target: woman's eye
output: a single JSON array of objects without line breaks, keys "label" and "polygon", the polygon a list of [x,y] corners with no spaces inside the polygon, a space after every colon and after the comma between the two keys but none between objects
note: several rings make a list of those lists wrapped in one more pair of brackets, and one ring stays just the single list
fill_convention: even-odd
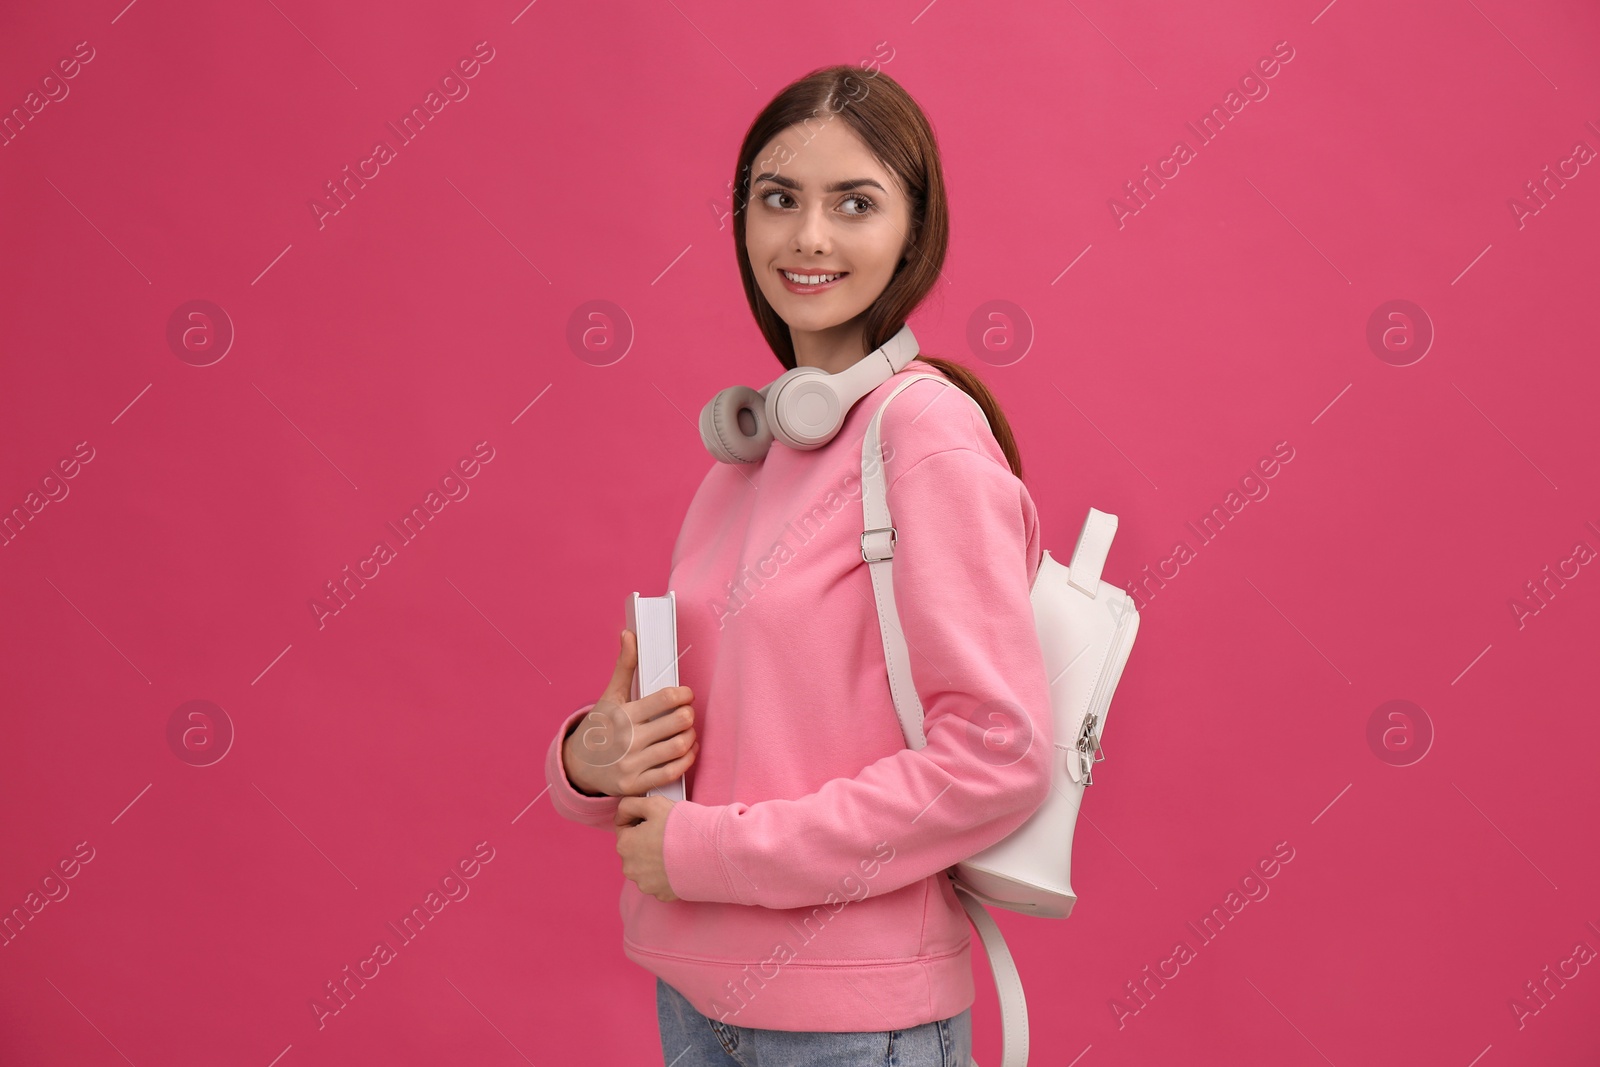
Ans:
[{"label": "woman's eye", "polygon": [[[859,205],[858,209],[843,211],[846,215],[859,217],[869,213],[874,210],[876,205],[870,198],[860,194],[853,194],[841,202],[843,206],[855,202]],[[790,199],[786,191],[780,190],[771,190],[760,194],[760,199],[769,207],[781,209],[787,206],[783,201]],[[774,197],[782,198],[777,202],[772,201]]]}]

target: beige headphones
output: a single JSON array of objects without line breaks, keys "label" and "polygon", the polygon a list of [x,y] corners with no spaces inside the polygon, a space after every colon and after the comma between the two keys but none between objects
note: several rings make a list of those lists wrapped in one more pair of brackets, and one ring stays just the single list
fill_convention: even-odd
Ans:
[{"label": "beige headphones", "polygon": [[[701,410],[699,426],[704,445],[715,459],[729,463],[756,463],[764,458],[774,438],[799,451],[821,448],[837,434],[853,404],[901,370],[919,354],[918,342],[907,324],[885,343],[845,370],[833,375],[817,367],[794,367],[760,390],[740,385],[720,390]],[[746,432],[745,421],[753,428]]]}]

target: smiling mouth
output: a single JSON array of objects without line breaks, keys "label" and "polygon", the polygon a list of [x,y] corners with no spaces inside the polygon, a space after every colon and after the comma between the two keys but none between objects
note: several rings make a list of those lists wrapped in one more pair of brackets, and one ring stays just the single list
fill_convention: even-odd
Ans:
[{"label": "smiling mouth", "polygon": [[848,276],[849,272],[794,272],[779,268],[778,272],[790,289],[807,290],[817,290],[835,283]]}]

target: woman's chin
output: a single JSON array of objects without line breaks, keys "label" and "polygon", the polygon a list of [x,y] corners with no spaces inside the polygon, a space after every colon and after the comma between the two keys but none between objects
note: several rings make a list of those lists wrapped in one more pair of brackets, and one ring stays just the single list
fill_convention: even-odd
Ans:
[{"label": "woman's chin", "polygon": [[772,306],[779,316],[791,329],[807,332],[819,332],[845,325],[858,317],[866,309],[849,307],[842,304],[826,307],[808,303],[805,297],[795,301],[774,302]]}]

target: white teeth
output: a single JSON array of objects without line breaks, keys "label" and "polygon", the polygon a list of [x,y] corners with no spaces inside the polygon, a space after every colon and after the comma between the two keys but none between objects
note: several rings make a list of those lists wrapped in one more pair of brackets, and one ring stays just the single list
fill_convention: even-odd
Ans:
[{"label": "white teeth", "polygon": [[815,285],[833,281],[844,274],[818,275],[801,275],[786,271],[782,271],[785,277],[797,284]]}]

